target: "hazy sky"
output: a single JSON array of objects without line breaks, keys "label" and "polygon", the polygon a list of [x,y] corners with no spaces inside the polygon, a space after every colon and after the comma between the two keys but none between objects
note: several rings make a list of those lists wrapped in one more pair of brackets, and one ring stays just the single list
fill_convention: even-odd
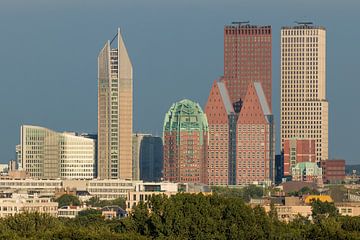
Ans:
[{"label": "hazy sky", "polygon": [[279,136],[280,74],[279,43],[280,27],[286,25],[293,25],[296,20],[312,21],[327,28],[327,97],[329,101],[329,152],[331,158],[345,158],[349,164],[360,163],[357,151],[360,133],[360,114],[358,110],[360,82],[360,45],[360,0],[354,0],[228,0],[181,0],[177,1],[165,0],[112,0],[61,0],[0,0],[0,110],[1,114],[0,135],[0,162],[6,162],[15,157],[15,145],[19,143],[20,124],[29,124],[42,126],[59,131],[73,131],[95,133],[97,129],[97,56],[105,41],[112,38],[116,32],[117,27],[120,27],[134,67],[134,131],[146,132],[161,135],[164,115],[172,103],[183,98],[193,99],[204,106],[213,81],[223,74],[223,26],[232,22],[248,20],[253,24],[272,25],[273,29],[273,107]]}]

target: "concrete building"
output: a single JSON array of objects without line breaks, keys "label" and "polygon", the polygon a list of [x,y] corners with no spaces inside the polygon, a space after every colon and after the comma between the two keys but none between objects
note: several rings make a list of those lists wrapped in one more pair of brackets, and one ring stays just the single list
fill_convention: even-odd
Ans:
[{"label": "concrete building", "polygon": [[297,26],[283,27],[281,30],[281,120],[280,124],[282,149],[284,145],[285,140],[294,138],[315,140],[316,156],[317,161],[328,159],[328,102],[326,98],[326,31],[324,27],[318,26],[314,26],[308,23],[301,23]]},{"label": "concrete building", "polygon": [[206,183],[207,177],[206,165],[207,161],[208,127],[207,119],[200,106],[194,102],[186,99],[173,104],[165,116],[163,130],[164,160],[164,177],[165,181],[178,182]]},{"label": "concrete building", "polygon": [[240,111],[242,103],[244,100],[248,86],[252,82],[257,81],[261,83],[269,106],[271,111],[272,101],[272,33],[271,26],[262,26],[250,25],[246,23],[235,22],[231,25],[224,26],[224,81],[228,89],[230,98],[236,112]]},{"label": "concrete building", "polygon": [[92,196],[96,196],[97,197],[101,200],[110,200],[122,197],[122,198],[126,198],[128,192],[134,190],[137,183],[138,184],[142,182],[140,181],[123,180],[119,179],[93,179],[95,180],[91,180],[87,181],[86,185],[86,189]]},{"label": "concrete building", "polygon": [[33,197],[35,198],[30,198],[26,195],[17,194],[13,194],[11,198],[0,198],[0,217],[4,217],[13,216],[16,214],[27,212],[33,212],[46,213],[51,215],[55,217],[57,216],[58,204],[57,202],[52,202],[50,198],[41,198]]},{"label": "concrete building", "polygon": [[232,104],[226,87],[223,81],[214,81],[205,108],[205,114],[206,114],[209,126],[209,136],[207,168],[207,179],[206,183],[210,185],[235,185],[236,169],[236,121],[237,117]]},{"label": "concrete building", "polygon": [[135,132],[132,136],[132,142],[133,140],[132,147],[132,170],[132,179],[135,180],[140,180],[140,152],[142,141],[145,135],[146,136],[151,136],[150,134],[136,133]]},{"label": "concrete building", "polygon": [[284,176],[291,176],[291,171],[294,166],[298,163],[303,162],[316,162],[316,155],[315,140],[307,139],[298,139],[294,138],[292,139],[288,139],[284,140],[284,146],[283,150],[284,154]]},{"label": "concrete building", "polygon": [[237,142],[236,165],[237,169],[236,173],[236,183],[239,185],[244,185],[251,184],[255,182],[274,182],[275,174],[275,156],[273,115],[266,99],[266,96],[259,82],[249,83],[248,89],[239,116],[237,123]]},{"label": "concrete building", "polygon": [[59,133],[49,129],[37,126],[23,125],[21,128],[20,151],[21,155],[19,164],[19,168],[26,171],[32,178],[47,179],[53,179],[57,178],[66,179],[93,179],[95,174],[96,150],[96,145],[95,140],[80,136],[71,132],[67,132]]},{"label": "concrete building", "polygon": [[321,166],[323,175],[323,179],[324,183],[337,184],[341,184],[345,179],[345,160],[325,160],[321,161]]},{"label": "concrete building", "polygon": [[118,29],[117,33],[113,40],[106,42],[98,57],[98,176],[103,179],[132,179],[132,151],[133,97],[133,78],[132,65],[121,34],[120,29]]}]

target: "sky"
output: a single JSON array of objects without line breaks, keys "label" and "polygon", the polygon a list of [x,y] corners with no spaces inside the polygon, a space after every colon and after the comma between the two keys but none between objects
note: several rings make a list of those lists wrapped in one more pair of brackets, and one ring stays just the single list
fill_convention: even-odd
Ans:
[{"label": "sky", "polygon": [[204,107],[213,81],[223,74],[223,26],[234,21],[248,21],[252,24],[273,26],[273,107],[277,132],[277,143],[279,139],[280,77],[280,30],[282,26],[294,25],[294,21],[311,21],[318,25],[326,26],[327,32],[327,98],[329,102],[329,158],[344,158],[348,164],[360,164],[360,160],[357,150],[360,134],[359,113],[357,107],[360,85],[360,45],[360,29],[358,25],[360,21],[360,1],[356,0],[220,0],[61,0],[0,0],[0,162],[7,162],[15,157],[15,147],[20,141],[20,126],[24,124],[38,125],[58,131],[69,131],[97,133],[97,57],[100,50],[108,39],[112,40],[119,26],[133,64],[134,76],[134,131],[150,133],[161,136],[164,116],[171,104],[184,98],[194,100]]}]

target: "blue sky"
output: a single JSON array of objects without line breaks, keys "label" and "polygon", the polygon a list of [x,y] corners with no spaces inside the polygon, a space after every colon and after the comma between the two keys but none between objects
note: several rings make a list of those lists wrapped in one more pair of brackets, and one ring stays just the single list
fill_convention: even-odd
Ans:
[{"label": "blue sky", "polygon": [[273,108],[277,125],[279,131],[280,79],[279,38],[281,25],[294,25],[294,21],[308,20],[327,28],[327,95],[330,109],[329,152],[331,158],[343,158],[352,164],[360,163],[356,149],[360,132],[358,121],[360,114],[357,110],[360,69],[360,46],[359,13],[360,1],[356,0],[290,0],[184,0],[180,1],[162,0],[105,0],[101,1],[89,0],[0,0],[0,7],[0,146],[0,162],[6,162],[15,157],[15,145],[19,143],[20,125],[25,124],[39,125],[60,131],[97,132],[97,55],[106,40],[112,38],[116,32],[117,27],[121,27],[123,36],[134,66],[134,130],[161,135],[164,115],[172,103],[183,98],[195,100],[204,106],[213,81],[223,74],[223,26],[234,21],[249,20],[252,24],[273,25]]}]

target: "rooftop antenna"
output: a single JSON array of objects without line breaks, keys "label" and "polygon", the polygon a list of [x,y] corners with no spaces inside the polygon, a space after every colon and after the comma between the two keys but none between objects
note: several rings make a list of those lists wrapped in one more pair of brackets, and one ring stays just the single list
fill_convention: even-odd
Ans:
[{"label": "rooftop antenna", "polygon": [[296,24],[301,25],[308,26],[309,25],[313,25],[313,22],[307,22],[299,21],[295,21]]},{"label": "rooftop antenna", "polygon": [[232,22],[232,24],[242,25],[243,24],[249,24],[250,21],[234,21],[236,22]]}]

